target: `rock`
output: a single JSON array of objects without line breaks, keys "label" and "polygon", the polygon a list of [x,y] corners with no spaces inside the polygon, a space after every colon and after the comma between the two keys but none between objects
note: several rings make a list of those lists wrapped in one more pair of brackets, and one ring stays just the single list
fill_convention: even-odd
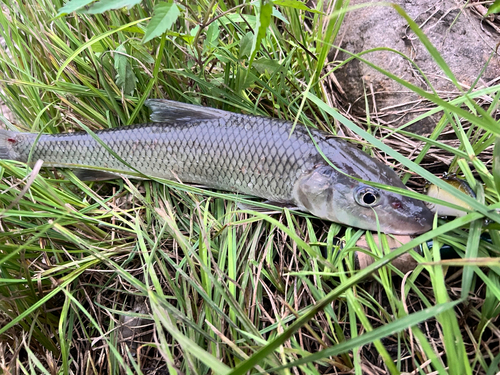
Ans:
[{"label": "rock", "polygon": [[[500,62],[495,51],[497,46],[499,33],[495,23],[482,17],[486,8],[472,3],[469,7],[465,7],[466,3],[450,0],[433,1],[423,0],[395,0],[421,28],[444,59],[462,86],[462,90],[466,91],[472,86],[492,55],[493,57],[477,82],[476,87],[492,85],[500,75]],[[406,21],[390,6],[369,6],[347,13],[336,41],[341,47],[352,53],[358,53],[372,48],[385,47],[394,49],[411,58],[420,68],[441,98],[450,99],[460,95],[460,92],[439,67],[421,42],[411,30]],[[365,110],[364,89],[368,96],[370,115],[382,124],[388,124],[394,127],[401,126],[434,105],[393,80],[358,60],[354,60],[334,73],[345,98],[355,112],[363,114]],[[432,92],[431,88],[411,62],[391,51],[377,51],[363,55],[363,58],[427,91]],[[441,115],[438,114],[408,128],[420,134],[430,133]],[[343,61],[350,56],[333,48],[329,56],[330,60]],[[368,2],[359,0],[351,0],[350,6]]]}]

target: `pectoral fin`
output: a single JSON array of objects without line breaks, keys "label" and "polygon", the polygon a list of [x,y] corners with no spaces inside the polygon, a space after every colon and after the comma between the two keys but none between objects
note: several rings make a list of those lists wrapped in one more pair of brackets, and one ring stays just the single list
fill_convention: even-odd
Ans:
[{"label": "pectoral fin", "polygon": [[122,177],[118,174],[112,173],[104,171],[87,169],[74,169],[73,172],[80,180],[85,181],[103,181],[110,180],[119,179]]}]

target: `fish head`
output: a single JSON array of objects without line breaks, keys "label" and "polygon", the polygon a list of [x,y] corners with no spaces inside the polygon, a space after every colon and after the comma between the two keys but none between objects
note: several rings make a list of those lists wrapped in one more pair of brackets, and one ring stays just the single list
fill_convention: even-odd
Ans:
[{"label": "fish head", "polygon": [[[299,207],[321,218],[359,228],[391,234],[410,235],[424,233],[432,228],[433,214],[422,201],[411,198],[389,191],[369,186],[341,173],[329,166],[321,166],[302,176],[294,186],[294,198]],[[394,186],[394,181],[386,181],[382,179],[381,183]],[[398,187],[405,187],[397,177]]]}]

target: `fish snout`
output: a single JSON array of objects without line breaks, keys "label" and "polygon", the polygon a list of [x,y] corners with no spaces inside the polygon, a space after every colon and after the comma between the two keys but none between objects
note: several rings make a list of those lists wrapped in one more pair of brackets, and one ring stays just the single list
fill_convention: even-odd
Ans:
[{"label": "fish snout", "polygon": [[434,213],[421,201],[414,200],[411,202],[407,202],[408,210],[404,214],[404,223],[397,223],[397,219],[394,223],[393,234],[404,235],[415,235],[424,233],[432,229],[434,218]]}]

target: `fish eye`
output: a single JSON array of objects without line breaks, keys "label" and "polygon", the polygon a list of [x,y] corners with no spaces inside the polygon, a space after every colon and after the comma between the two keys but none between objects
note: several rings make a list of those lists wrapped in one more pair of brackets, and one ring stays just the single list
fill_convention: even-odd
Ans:
[{"label": "fish eye", "polygon": [[368,186],[362,186],[357,189],[354,196],[357,203],[362,206],[367,207],[373,207],[377,205],[379,200],[379,194],[378,190]]}]

